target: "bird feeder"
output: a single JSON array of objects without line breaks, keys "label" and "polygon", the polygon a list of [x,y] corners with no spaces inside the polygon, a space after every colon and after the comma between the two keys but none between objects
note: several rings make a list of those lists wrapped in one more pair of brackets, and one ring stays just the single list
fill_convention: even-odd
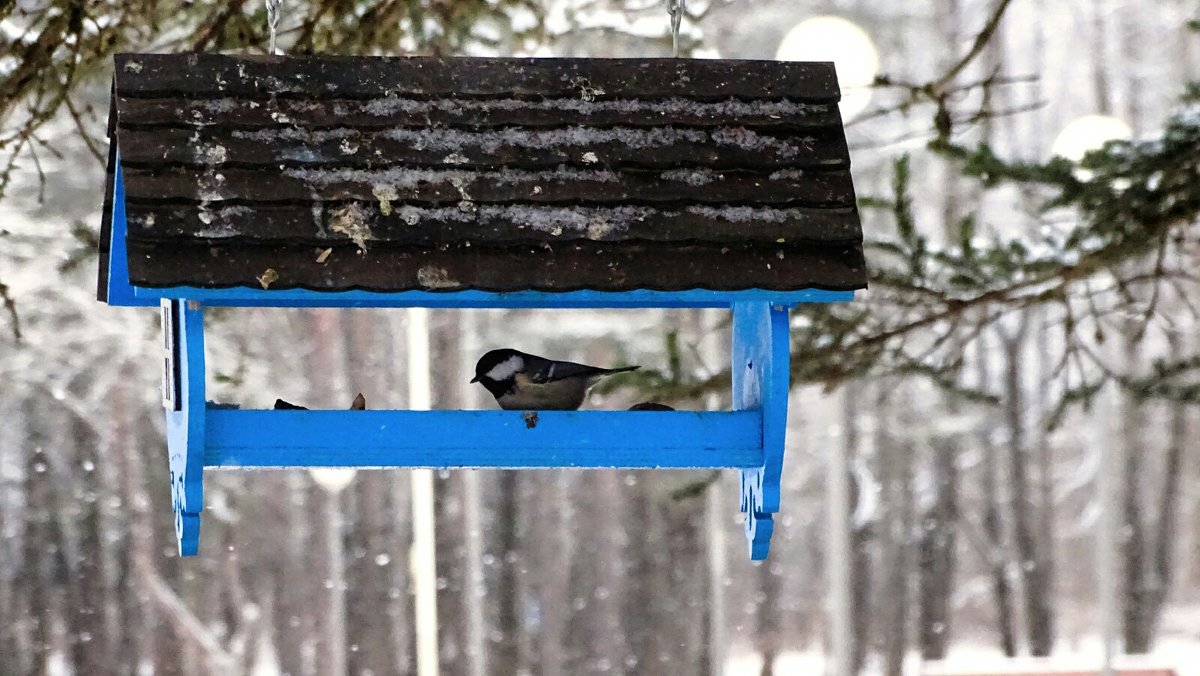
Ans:
[{"label": "bird feeder", "polygon": [[[849,301],[865,283],[863,252],[833,64],[728,60],[399,58],[126,54],[116,57],[99,286],[100,299],[113,305],[162,307],[163,391],[175,522],[181,555],[197,553],[204,469],[261,467],[726,468],[740,471],[750,557],[765,558],[779,505],[789,383],[789,309],[797,304]],[[728,308],[733,312],[732,411],[438,411],[244,410],[205,402],[204,307],[655,308]]]}]

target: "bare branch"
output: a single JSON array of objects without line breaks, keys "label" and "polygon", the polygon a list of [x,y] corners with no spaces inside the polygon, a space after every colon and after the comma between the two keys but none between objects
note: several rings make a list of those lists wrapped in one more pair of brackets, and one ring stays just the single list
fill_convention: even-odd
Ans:
[{"label": "bare branch", "polygon": [[946,89],[983,51],[995,34],[1006,11],[1011,3],[1011,0],[999,0],[995,8],[984,26],[976,36],[971,47],[966,54],[936,81],[932,83],[931,90],[935,97],[946,93]]},{"label": "bare branch", "polygon": [[178,636],[182,639],[190,640],[200,648],[216,673],[234,673],[236,661],[222,646],[214,634],[191,612],[187,606],[163,580],[151,565],[140,565],[139,577],[143,586],[174,627]]},{"label": "bare branch", "polygon": [[199,52],[209,48],[236,14],[240,13],[247,0],[230,0],[221,7],[220,11],[213,13],[201,26],[197,31],[195,37],[191,42],[191,50]]},{"label": "bare branch", "polygon": [[15,340],[19,343],[22,339],[22,334],[21,325],[15,302],[10,293],[9,287],[0,281],[0,298],[11,319],[11,330]]},{"label": "bare branch", "polygon": [[86,129],[82,117],[69,96],[64,99],[64,103],[76,127],[76,129],[80,137],[84,142],[88,150],[103,168],[107,163],[107,159],[104,153],[100,150],[95,141]]}]

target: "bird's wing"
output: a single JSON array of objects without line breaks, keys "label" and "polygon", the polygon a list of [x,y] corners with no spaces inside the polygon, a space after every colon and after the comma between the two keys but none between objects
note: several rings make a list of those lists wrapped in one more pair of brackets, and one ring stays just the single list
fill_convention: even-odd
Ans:
[{"label": "bird's wing", "polygon": [[584,378],[599,377],[609,372],[607,369],[570,362],[562,361],[554,361],[535,357],[531,359],[526,358],[525,374],[533,384],[544,384],[570,378]]}]

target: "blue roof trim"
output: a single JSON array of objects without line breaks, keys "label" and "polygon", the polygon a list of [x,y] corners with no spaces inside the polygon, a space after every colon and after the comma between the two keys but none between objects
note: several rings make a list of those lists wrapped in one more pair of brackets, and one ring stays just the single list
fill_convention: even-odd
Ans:
[{"label": "blue roof trim", "polygon": [[160,298],[187,299],[211,306],[245,307],[366,307],[495,308],[679,308],[729,307],[733,302],[764,301],[777,305],[846,302],[854,299],[854,291],[831,291],[812,289],[785,292],[768,290],[716,291],[698,289],[674,292],[641,290],[619,292],[581,291],[554,293],[530,291],[508,292],[463,291],[455,292],[429,292],[413,291],[386,293],[356,290],[325,292],[302,289],[262,290],[242,287],[216,289],[188,287],[151,288],[132,287],[137,304],[157,304]]},{"label": "blue roof trim", "polygon": [[125,193],[119,153],[115,159],[112,210],[108,272],[107,281],[107,304],[114,306],[159,306],[160,297],[139,296],[133,286],[129,284],[128,257],[126,243],[126,222]]}]

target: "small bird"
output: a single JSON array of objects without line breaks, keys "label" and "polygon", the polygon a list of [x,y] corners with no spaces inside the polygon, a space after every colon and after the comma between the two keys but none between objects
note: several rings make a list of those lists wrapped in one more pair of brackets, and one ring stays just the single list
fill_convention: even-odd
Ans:
[{"label": "small bird", "polygon": [[636,370],[640,366],[630,366],[611,369],[591,366],[565,361],[556,361],[510,349],[496,349],[488,352],[478,360],[472,383],[479,382],[493,395],[502,409],[511,410],[576,410],[581,406],[589,388],[604,376]]}]

